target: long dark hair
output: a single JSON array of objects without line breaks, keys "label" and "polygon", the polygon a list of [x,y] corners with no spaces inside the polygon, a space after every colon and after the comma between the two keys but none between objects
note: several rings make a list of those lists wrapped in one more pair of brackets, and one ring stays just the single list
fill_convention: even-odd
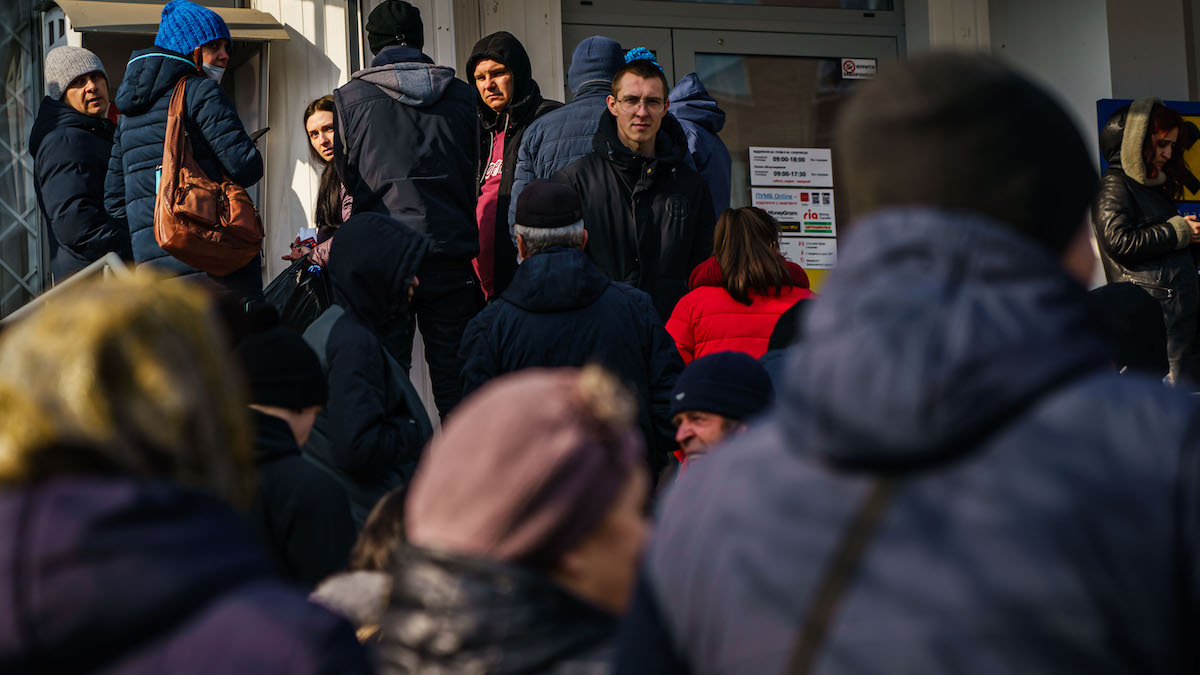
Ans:
[{"label": "long dark hair", "polygon": [[1151,109],[1146,137],[1143,144],[1142,153],[1148,176],[1156,150],[1154,136],[1158,133],[1166,133],[1174,129],[1179,129],[1179,138],[1171,157],[1163,167],[1167,179],[1163,188],[1171,199],[1175,200],[1181,197],[1188,170],[1184,157],[1185,135],[1189,133],[1179,112],[1156,102]]},{"label": "long dark hair", "polygon": [[[341,206],[341,182],[332,163],[325,162],[310,141],[308,145],[310,156],[313,160],[324,166],[319,182],[314,220],[317,227],[335,228],[342,223]],[[329,94],[312,101],[306,108],[301,122],[307,138],[307,120],[317,112],[329,112],[336,117],[336,110],[333,96]]]},{"label": "long dark hair", "polygon": [[779,252],[780,225],[774,218],[761,209],[753,207],[724,210],[716,225],[713,250],[721,270],[723,287],[734,299],[743,304],[751,305],[750,290],[762,295],[781,295],[783,287],[792,285],[791,276]]}]

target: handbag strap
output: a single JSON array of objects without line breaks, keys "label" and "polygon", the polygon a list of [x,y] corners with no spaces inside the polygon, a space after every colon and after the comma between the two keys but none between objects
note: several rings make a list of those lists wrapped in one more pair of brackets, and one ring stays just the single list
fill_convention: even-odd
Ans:
[{"label": "handbag strap", "polygon": [[813,602],[799,633],[786,670],[789,675],[806,675],[811,672],[818,652],[828,633],[837,608],[855,574],[870,543],[894,495],[897,481],[889,476],[874,480],[866,496],[846,529],[816,591]]}]

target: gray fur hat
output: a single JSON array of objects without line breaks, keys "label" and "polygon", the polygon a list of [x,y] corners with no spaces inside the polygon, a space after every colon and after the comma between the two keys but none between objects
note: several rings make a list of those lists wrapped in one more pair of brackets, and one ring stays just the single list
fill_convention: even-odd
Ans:
[{"label": "gray fur hat", "polygon": [[47,96],[60,101],[66,90],[75,78],[93,72],[99,72],[107,79],[107,74],[101,61],[97,55],[85,48],[70,46],[60,46],[50,51],[45,60],[44,72]]}]

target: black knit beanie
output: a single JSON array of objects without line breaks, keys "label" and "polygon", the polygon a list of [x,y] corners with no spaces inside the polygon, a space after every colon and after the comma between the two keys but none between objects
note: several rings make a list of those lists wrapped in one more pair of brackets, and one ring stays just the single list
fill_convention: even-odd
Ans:
[{"label": "black knit beanie", "polygon": [[417,49],[422,49],[424,44],[423,33],[423,25],[418,8],[402,0],[386,0],[370,12],[366,26],[370,49],[376,55],[386,47],[403,43]]},{"label": "black knit beanie", "polygon": [[772,402],[774,391],[770,377],[762,365],[749,355],[741,352],[725,351],[707,355],[692,362],[680,374],[672,391],[669,412],[672,417],[683,411],[700,411],[712,413],[737,421],[744,420],[767,409]]},{"label": "black knit beanie", "polygon": [[280,407],[292,410],[302,410],[313,405],[323,405],[327,398],[327,382],[316,353],[299,335],[283,327],[277,327],[249,336],[238,345],[236,351],[251,390],[250,403]]},{"label": "black knit beanie", "polygon": [[844,107],[835,132],[836,168],[846,186],[854,218],[890,206],[937,206],[979,212],[1000,220],[1059,255],[1078,233],[1099,180],[1085,144],[1073,121],[1053,97],[999,60],[989,56],[942,53],[924,56],[883,69],[875,80],[865,84]]}]

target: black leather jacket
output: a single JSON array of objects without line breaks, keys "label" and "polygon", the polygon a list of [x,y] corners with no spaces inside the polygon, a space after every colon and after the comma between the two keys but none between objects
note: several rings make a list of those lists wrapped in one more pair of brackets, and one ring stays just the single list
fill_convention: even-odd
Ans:
[{"label": "black leather jacket", "polygon": [[[1170,376],[1173,382],[1181,375],[1200,381],[1200,368],[1195,367],[1191,353],[1197,330],[1200,299],[1196,264],[1189,246],[1190,229],[1163,188],[1147,185],[1143,165],[1126,171],[1121,164],[1121,146],[1125,141],[1140,149],[1147,125],[1148,109],[1124,107],[1113,114],[1101,132],[1101,148],[1111,165],[1101,180],[1098,193],[1092,205],[1091,216],[1108,282],[1133,281],[1162,303],[1168,338],[1168,356],[1171,366]],[[1127,128],[1132,137],[1126,141]]]}]

